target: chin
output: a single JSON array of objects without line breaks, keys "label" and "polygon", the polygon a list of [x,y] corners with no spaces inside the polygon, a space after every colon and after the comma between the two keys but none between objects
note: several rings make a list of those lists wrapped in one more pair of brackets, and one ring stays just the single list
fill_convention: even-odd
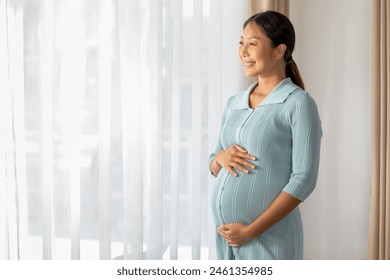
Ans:
[{"label": "chin", "polygon": [[244,75],[247,77],[257,77],[258,75],[259,74],[251,73],[244,72]]}]

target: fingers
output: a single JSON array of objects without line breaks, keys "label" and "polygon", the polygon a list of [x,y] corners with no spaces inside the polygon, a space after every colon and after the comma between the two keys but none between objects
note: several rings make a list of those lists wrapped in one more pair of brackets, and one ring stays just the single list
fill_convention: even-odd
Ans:
[{"label": "fingers", "polygon": [[229,229],[224,227],[225,226],[222,226],[218,228],[218,232],[228,243],[232,243],[232,241],[227,232],[229,231]]},{"label": "fingers", "polygon": [[241,244],[234,240],[228,234],[228,233],[230,230],[230,228],[224,225],[222,225],[222,226],[218,228],[218,233],[223,237],[230,247],[236,248],[240,246]]},{"label": "fingers", "polygon": [[249,159],[250,160],[254,160],[252,161],[256,160],[256,157],[250,154],[247,153],[243,155],[243,158]]},{"label": "fingers", "polygon": [[245,149],[239,145],[237,144],[235,144],[234,147],[241,152],[246,153],[247,153],[246,149]]},{"label": "fingers", "polygon": [[255,169],[255,165],[252,163],[240,158],[238,158],[237,157],[236,162],[243,166],[245,166],[251,169]]},{"label": "fingers", "polygon": [[233,147],[237,149],[240,153],[237,153],[236,155],[242,158],[246,158],[250,160],[256,160],[256,157],[250,154],[248,154],[247,150],[241,146],[237,144],[233,145]]},{"label": "fingers", "polygon": [[233,164],[232,162],[232,167],[237,170],[241,171],[243,173],[248,174],[249,172],[248,170],[243,167],[243,166],[239,164],[234,162]]},{"label": "fingers", "polygon": [[238,175],[235,171],[235,169],[241,171],[243,173],[248,174],[249,172],[248,170],[244,168],[241,164],[238,163],[233,161],[230,166],[227,166],[226,168],[233,176],[237,177]]},{"label": "fingers", "polygon": [[219,164],[224,168],[228,170],[230,174],[237,177],[238,175],[237,170],[245,174],[249,173],[249,169],[255,169],[255,165],[249,160],[256,160],[256,157],[248,153],[245,148],[237,144],[235,144],[217,154],[216,159]]},{"label": "fingers", "polygon": [[233,176],[237,177],[238,175],[234,170],[232,167],[227,166],[226,168]]},{"label": "fingers", "polygon": [[[250,154],[242,147],[236,144],[232,146],[235,148],[235,149],[232,154],[232,156],[234,156],[240,159],[243,159],[256,160],[256,157]],[[250,167],[250,165],[247,166]]]},{"label": "fingers", "polygon": [[232,160],[229,168],[227,168],[232,175],[236,176],[238,175],[234,170],[234,169],[240,171],[245,174],[249,174],[249,170],[245,168],[245,167],[249,168],[253,170],[255,169],[255,165],[243,159],[238,157],[234,157]]},{"label": "fingers", "polygon": [[[249,172],[245,167],[252,169],[255,169],[255,165],[252,163],[244,159],[255,160],[256,158],[252,155],[248,154],[248,152],[241,146],[237,144],[236,144],[234,145],[233,146],[234,150],[232,156],[232,162],[231,166],[235,169],[240,171],[245,174],[248,174]],[[230,173],[237,177],[237,173],[235,173],[232,168],[232,171],[236,174]]]},{"label": "fingers", "polygon": [[233,242],[230,237],[226,234],[222,232],[219,232],[219,233],[228,243],[232,243]]}]

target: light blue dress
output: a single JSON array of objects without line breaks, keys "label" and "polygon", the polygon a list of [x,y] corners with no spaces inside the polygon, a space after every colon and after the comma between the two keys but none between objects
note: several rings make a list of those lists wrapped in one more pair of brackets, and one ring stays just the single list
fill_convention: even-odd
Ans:
[{"label": "light blue dress", "polygon": [[[219,140],[215,152],[210,155],[209,165],[218,152],[229,147],[234,144],[239,144],[257,159],[253,161],[257,168],[248,174],[239,173],[238,177],[234,177],[226,169],[222,168],[215,180],[211,199],[212,211],[216,227],[228,223],[239,222],[245,224],[249,224],[262,214],[282,191],[288,193],[303,202],[315,188],[318,172],[322,129],[317,107],[312,97],[292,82],[290,78],[286,78],[254,109],[249,108],[249,95],[256,86],[257,82],[253,84],[245,91],[231,97],[224,112]],[[258,237],[247,243],[237,248],[231,248],[217,232],[216,237],[217,259],[303,259],[303,235],[302,222],[298,207],[289,214]]]}]

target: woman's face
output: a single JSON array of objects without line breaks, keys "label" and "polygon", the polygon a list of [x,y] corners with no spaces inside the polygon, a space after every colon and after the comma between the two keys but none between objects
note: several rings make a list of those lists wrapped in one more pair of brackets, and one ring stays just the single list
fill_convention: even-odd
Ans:
[{"label": "woman's face", "polygon": [[271,41],[259,27],[253,22],[249,22],[246,26],[243,31],[239,44],[240,44],[238,52],[241,60],[243,64],[246,76],[250,77],[255,76],[272,76],[277,69],[278,62],[280,62],[280,59],[278,59],[277,48],[274,48]]}]

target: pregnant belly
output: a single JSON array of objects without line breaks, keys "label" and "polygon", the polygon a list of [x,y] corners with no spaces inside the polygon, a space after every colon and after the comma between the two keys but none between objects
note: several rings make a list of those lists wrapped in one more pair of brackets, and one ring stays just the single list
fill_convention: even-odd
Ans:
[{"label": "pregnant belly", "polygon": [[248,224],[258,217],[272,202],[281,191],[280,187],[271,187],[270,183],[267,183],[266,178],[262,178],[262,173],[257,172],[253,172],[249,174],[241,174],[237,177],[235,177],[226,170],[222,169],[215,182],[211,200],[213,215],[217,226],[227,223],[238,222]]}]

